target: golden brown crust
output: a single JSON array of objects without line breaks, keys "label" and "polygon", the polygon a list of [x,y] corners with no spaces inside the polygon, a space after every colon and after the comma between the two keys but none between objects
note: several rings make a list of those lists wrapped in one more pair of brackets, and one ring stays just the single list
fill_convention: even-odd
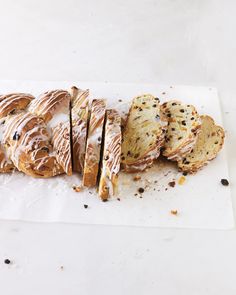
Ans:
[{"label": "golden brown crust", "polygon": [[83,185],[87,187],[92,187],[96,185],[100,159],[100,155],[102,138],[103,126],[105,115],[105,111],[106,105],[105,100],[101,99],[94,99],[92,102],[90,119],[89,124],[88,136],[86,146],[85,162],[84,166],[83,177]]},{"label": "golden brown crust", "polygon": [[12,114],[18,110],[25,110],[28,105],[34,98],[35,97],[30,94],[22,93],[11,93],[9,94],[0,96],[0,119],[7,116],[7,115]]}]

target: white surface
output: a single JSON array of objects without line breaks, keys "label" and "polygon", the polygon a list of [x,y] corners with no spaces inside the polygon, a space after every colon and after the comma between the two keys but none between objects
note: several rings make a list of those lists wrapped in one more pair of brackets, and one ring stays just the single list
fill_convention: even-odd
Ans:
[{"label": "white surface", "polygon": [[[186,177],[186,183],[181,186],[177,183],[182,174],[178,172],[176,166],[172,165],[164,166],[156,165],[146,173],[141,174],[142,180],[137,182],[133,182],[133,175],[121,174],[119,181],[119,193],[113,199],[105,203],[100,200],[95,189],[85,189],[79,193],[72,190],[73,185],[81,186],[81,179],[75,174],[71,177],[63,176],[47,179],[34,179],[20,173],[0,175],[0,219],[46,222],[67,222],[85,224],[92,224],[138,226],[177,228],[232,229],[234,225],[230,188],[222,186],[220,182],[221,178],[228,178],[228,169],[225,149],[223,149],[217,158],[201,171],[195,175]],[[167,100],[176,99],[195,106],[200,114],[210,114],[218,124],[222,124],[221,111],[216,89],[204,87],[178,86],[164,86],[153,84],[130,84],[79,82],[33,82],[1,81],[1,92],[10,94],[14,88],[21,92],[29,92],[36,96],[51,89],[61,88],[68,89],[73,85],[79,86],[83,89],[90,89],[91,98],[105,97],[109,107],[114,107],[123,111],[129,109],[132,98],[143,93],[151,93],[163,102]],[[145,188],[145,192],[140,200],[140,194],[136,195],[139,187]],[[175,188],[171,189],[168,183],[174,180],[176,184]],[[178,216],[173,216],[169,211],[178,209]],[[88,205],[88,209],[84,209],[84,204]],[[122,98],[122,102],[118,101]]]},{"label": "white surface", "polygon": [[[218,88],[224,112],[224,124],[228,132],[228,143],[227,147],[229,162],[231,187],[235,206],[236,159],[235,154],[236,139],[235,124],[236,106],[235,95],[236,91],[235,18],[236,4],[234,0],[175,0],[154,0],[138,1],[130,0],[72,1],[59,1],[1,0],[0,19],[0,79],[78,80],[109,81],[168,84],[214,85]],[[6,295],[43,295],[111,294],[137,294],[190,295],[235,295],[236,231],[164,230],[158,229],[94,226],[33,224],[14,222],[0,222],[0,260],[10,257],[15,262],[11,267],[0,263],[0,291]],[[59,268],[61,263],[65,268],[63,272]]]}]

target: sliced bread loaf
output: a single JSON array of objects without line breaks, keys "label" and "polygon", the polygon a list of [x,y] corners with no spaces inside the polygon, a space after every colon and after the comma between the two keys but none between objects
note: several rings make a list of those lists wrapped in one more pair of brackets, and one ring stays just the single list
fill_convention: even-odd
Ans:
[{"label": "sliced bread loaf", "polygon": [[73,170],[77,172],[82,172],[84,165],[85,153],[86,145],[87,129],[88,113],[89,115],[88,108],[89,98],[88,100],[89,90],[81,90],[74,86],[71,89],[72,106],[71,111],[72,138],[73,160]]},{"label": "sliced bread loaf", "polygon": [[106,104],[105,100],[101,99],[93,99],[91,107],[91,111],[89,123],[88,134],[86,146],[85,160],[84,164],[83,179],[83,185],[87,187],[91,187],[96,186],[99,166],[102,138],[104,120],[105,116]]},{"label": "sliced bread loaf", "polygon": [[198,136],[197,141],[191,152],[185,157],[178,162],[178,166],[181,170],[186,172],[193,173],[197,171],[202,167],[208,164],[209,161],[215,158],[217,154],[221,149],[223,145],[224,141],[225,134],[223,128],[215,124],[213,119],[209,116],[205,115],[206,116],[201,116],[202,125],[201,126],[200,133]]},{"label": "sliced bread loaf", "polygon": [[163,153],[164,156],[173,161],[180,160],[191,151],[196,142],[197,138],[201,125],[201,121],[199,116],[194,106],[190,105],[182,104],[184,103],[174,100],[162,104],[161,109],[162,113],[168,118],[168,125],[167,132],[165,137],[165,141]]},{"label": "sliced bread loaf", "polygon": [[149,94],[144,94],[146,95],[139,96],[133,99],[132,104],[127,119],[123,134],[121,160],[122,166],[126,172],[142,171],[151,166],[153,162],[160,154],[160,149],[163,145],[166,126],[166,118],[160,112],[160,108],[159,99]]},{"label": "sliced bread loaf", "polygon": [[106,115],[106,119],[104,141],[103,156],[102,163],[100,179],[99,184],[99,195],[102,200],[107,200],[111,196],[115,194],[117,186],[118,178],[118,173],[120,169],[121,142],[121,118],[116,110],[107,110]]}]

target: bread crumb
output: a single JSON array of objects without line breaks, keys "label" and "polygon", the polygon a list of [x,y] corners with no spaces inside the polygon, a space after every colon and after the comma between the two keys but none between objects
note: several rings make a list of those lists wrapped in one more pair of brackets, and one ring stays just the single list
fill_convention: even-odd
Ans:
[{"label": "bread crumb", "polygon": [[171,187],[174,187],[175,185],[175,181],[172,181],[167,184]]},{"label": "bread crumb", "polygon": [[139,175],[135,175],[133,178],[134,181],[137,181],[141,179],[141,176]]},{"label": "bread crumb", "polygon": [[186,179],[184,176],[181,176],[178,181],[179,186],[180,185],[183,185]]},{"label": "bread crumb", "polygon": [[59,267],[61,268],[59,269],[64,270],[64,266],[63,265]]},{"label": "bread crumb", "polygon": [[81,187],[83,186],[75,186],[74,184],[73,189],[75,192],[81,192],[83,188]]},{"label": "bread crumb", "polygon": [[177,215],[178,213],[178,211],[176,210],[172,210],[169,212],[173,215]]}]

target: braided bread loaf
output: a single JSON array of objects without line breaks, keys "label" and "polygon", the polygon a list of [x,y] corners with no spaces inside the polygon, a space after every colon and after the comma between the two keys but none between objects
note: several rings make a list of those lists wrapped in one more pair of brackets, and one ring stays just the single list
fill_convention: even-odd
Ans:
[{"label": "braided bread loaf", "polygon": [[21,171],[28,175],[35,177],[50,177],[64,173],[72,175],[72,169],[70,143],[70,121],[69,116],[70,96],[68,92],[63,90],[48,91],[32,101],[28,108],[27,112],[23,112],[13,115],[6,120],[6,125],[3,140],[10,158],[19,171]]},{"label": "braided bread loaf", "polygon": [[15,167],[13,163],[7,154],[6,148],[5,147],[3,143],[3,138],[5,130],[5,125],[7,118],[14,114],[22,112],[34,98],[32,95],[24,93],[10,93],[12,94],[5,95],[1,95],[0,98],[0,173],[7,173],[12,171],[16,168]]}]

